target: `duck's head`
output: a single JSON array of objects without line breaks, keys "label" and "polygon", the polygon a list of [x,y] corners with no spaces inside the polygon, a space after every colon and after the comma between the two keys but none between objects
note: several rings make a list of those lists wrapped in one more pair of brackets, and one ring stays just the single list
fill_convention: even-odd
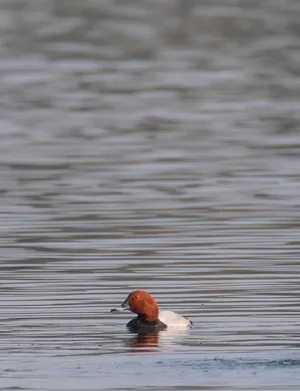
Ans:
[{"label": "duck's head", "polygon": [[159,314],[158,306],[156,302],[150,294],[145,291],[137,290],[130,293],[126,299],[119,308],[115,308],[111,310],[111,312],[127,310],[137,314],[140,320],[151,323],[155,323],[158,319],[158,312]]}]

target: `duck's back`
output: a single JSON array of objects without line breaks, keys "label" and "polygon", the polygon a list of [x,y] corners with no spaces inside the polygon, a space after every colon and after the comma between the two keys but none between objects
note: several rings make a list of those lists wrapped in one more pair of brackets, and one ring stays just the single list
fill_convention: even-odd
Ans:
[{"label": "duck's back", "polygon": [[188,319],[174,312],[170,311],[161,311],[163,312],[159,312],[159,317],[158,315],[159,320],[169,327],[188,327],[192,325],[192,322]]}]

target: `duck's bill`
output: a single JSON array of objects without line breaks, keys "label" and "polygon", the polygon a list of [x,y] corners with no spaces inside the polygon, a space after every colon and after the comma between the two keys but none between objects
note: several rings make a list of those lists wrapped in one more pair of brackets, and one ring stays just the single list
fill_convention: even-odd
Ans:
[{"label": "duck's bill", "polygon": [[128,304],[127,299],[120,305],[122,306],[115,308],[111,309],[111,312],[120,312],[125,310],[129,310],[130,309]]},{"label": "duck's bill", "polygon": [[111,312],[120,312],[125,310],[128,308],[118,307],[116,308],[111,309],[110,313]]}]

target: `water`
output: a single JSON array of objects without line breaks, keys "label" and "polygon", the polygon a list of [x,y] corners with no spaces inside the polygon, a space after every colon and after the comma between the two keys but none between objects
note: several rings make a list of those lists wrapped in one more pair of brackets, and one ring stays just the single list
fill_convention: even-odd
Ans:
[{"label": "water", "polygon": [[[299,234],[300,230],[299,36],[299,1],[160,1],[71,1],[1,1],[0,70],[1,83],[0,106],[1,249],[0,258],[1,321],[0,326],[0,390],[157,390],[161,391],[190,390],[300,390],[299,328],[300,290]],[[135,335],[125,329],[131,314],[112,315],[109,310],[122,302],[132,289],[150,290],[162,309],[174,310],[193,320],[194,328],[176,333],[167,330],[159,334]]]}]

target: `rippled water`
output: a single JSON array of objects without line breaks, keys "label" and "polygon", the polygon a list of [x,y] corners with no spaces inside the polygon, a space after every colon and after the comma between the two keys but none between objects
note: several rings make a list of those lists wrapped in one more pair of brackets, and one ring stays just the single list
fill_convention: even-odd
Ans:
[{"label": "rippled water", "polygon": [[[215,390],[300,390],[300,261],[300,201],[299,20],[300,4],[298,0],[233,2],[229,0],[99,1],[9,0],[0,3],[0,75],[1,79],[0,110],[1,245],[0,270],[1,309],[0,338],[0,390]],[[137,288],[149,290],[162,308],[174,310],[190,318],[195,325],[192,329],[175,333],[169,330],[157,334],[137,335],[125,330],[130,314],[112,315],[109,310],[122,302],[130,291]]]}]

